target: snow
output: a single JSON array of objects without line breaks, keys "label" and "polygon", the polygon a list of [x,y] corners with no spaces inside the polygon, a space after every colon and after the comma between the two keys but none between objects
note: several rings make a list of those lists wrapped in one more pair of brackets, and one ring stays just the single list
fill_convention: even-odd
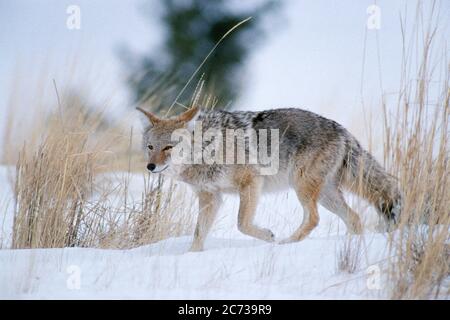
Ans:
[{"label": "snow", "polygon": [[[188,252],[192,239],[191,235],[168,239],[149,245],[127,250],[110,250],[87,248],[0,250],[0,299],[232,299],[371,299],[386,298],[387,290],[384,279],[388,252],[386,235],[371,231],[375,222],[374,213],[370,210],[363,213],[367,231],[361,236],[352,236],[354,240],[361,240],[360,262],[353,274],[338,270],[337,263],[339,252],[346,244],[350,236],[346,235],[345,227],[336,216],[320,207],[321,222],[306,240],[296,243],[283,245],[263,242],[241,234],[236,227],[238,200],[236,196],[226,196],[218,218],[208,238],[203,252]],[[265,195],[259,204],[256,219],[258,225],[272,229],[279,240],[289,235],[301,222],[301,208],[293,192]],[[12,220],[12,197],[7,168],[0,168],[0,229],[3,248],[8,247]],[[136,193],[137,200],[143,181],[142,176],[133,175],[130,190]],[[1,206],[9,202],[8,210]]]}]

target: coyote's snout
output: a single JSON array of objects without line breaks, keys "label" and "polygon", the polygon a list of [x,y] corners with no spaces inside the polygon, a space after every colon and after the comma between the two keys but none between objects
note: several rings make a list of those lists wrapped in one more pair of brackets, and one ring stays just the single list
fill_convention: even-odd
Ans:
[{"label": "coyote's snout", "polygon": [[[373,205],[389,227],[397,223],[401,202],[401,195],[395,178],[389,175],[344,127],[335,122],[308,111],[297,109],[278,109],[259,112],[231,112],[216,110],[205,111],[193,107],[177,117],[162,119],[141,108],[137,108],[148,117],[149,125],[145,128],[143,141],[148,157],[148,170],[154,173],[166,174],[191,185],[197,194],[199,201],[199,214],[191,251],[202,250],[205,238],[210,229],[220,205],[222,193],[234,192],[239,194],[240,202],[238,217],[238,229],[245,234],[267,241],[274,241],[274,234],[269,230],[258,227],[253,222],[259,198],[262,192],[290,188],[294,189],[303,208],[304,217],[301,226],[283,243],[303,240],[315,227],[319,221],[317,205],[320,204],[340,217],[351,233],[362,233],[362,227],[359,217],[345,202],[342,191],[348,190],[366,199]],[[209,141],[201,144],[200,150],[193,150],[193,154],[210,149],[212,144],[216,143],[212,158],[219,154],[232,155],[230,159],[236,159],[234,147],[230,149],[221,139],[226,139],[229,130],[278,131],[279,135],[277,146],[264,146],[265,141],[259,138],[253,139],[254,146],[258,149],[268,148],[271,154],[277,152],[277,172],[266,176],[260,173],[261,164],[247,162],[221,163],[217,162],[199,163],[181,163],[174,161],[179,152],[178,146],[180,141],[174,140],[174,133],[180,130],[191,131],[197,121],[201,121],[203,133],[214,128],[219,134]],[[239,143],[247,159],[251,157],[252,141],[247,137]]]}]

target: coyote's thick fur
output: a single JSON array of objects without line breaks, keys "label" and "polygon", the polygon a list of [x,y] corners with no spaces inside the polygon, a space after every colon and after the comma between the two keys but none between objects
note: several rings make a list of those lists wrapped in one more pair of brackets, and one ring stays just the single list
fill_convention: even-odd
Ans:
[{"label": "coyote's thick fur", "polygon": [[[177,117],[162,119],[139,107],[149,120],[149,125],[145,128],[143,141],[148,154],[148,169],[155,173],[162,172],[191,185],[197,194],[199,201],[199,214],[191,251],[203,250],[204,241],[217,213],[221,199],[221,194],[225,192],[237,192],[241,198],[238,216],[238,230],[253,237],[267,241],[274,241],[274,234],[269,230],[258,227],[253,221],[261,192],[293,187],[303,208],[304,215],[302,224],[285,242],[299,241],[305,238],[319,223],[318,203],[340,217],[345,223],[349,232],[362,233],[362,227],[359,217],[345,202],[342,191],[347,190],[357,194],[370,202],[387,223],[387,227],[394,225],[398,219],[401,201],[401,195],[395,178],[385,172],[381,165],[370,155],[346,129],[337,123],[311,112],[299,109],[277,109],[258,112],[230,112],[218,110],[201,110],[193,107]],[[194,121],[201,121],[203,130],[214,128],[224,131],[228,129],[279,129],[279,171],[273,175],[261,175],[254,164],[174,164],[171,160],[171,152],[174,145],[172,134],[177,129],[192,128]]]}]

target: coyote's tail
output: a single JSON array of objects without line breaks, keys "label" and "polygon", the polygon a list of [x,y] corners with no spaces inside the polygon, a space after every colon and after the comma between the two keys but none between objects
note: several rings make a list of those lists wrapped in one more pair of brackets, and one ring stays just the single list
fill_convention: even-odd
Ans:
[{"label": "coyote's tail", "polygon": [[357,141],[353,137],[346,142],[346,156],[344,157],[341,181],[343,187],[353,192],[366,199],[375,206],[378,212],[390,226],[398,223],[400,214],[402,197],[400,190],[397,184],[397,179],[386,172],[383,168],[374,158],[370,153],[363,149]]}]

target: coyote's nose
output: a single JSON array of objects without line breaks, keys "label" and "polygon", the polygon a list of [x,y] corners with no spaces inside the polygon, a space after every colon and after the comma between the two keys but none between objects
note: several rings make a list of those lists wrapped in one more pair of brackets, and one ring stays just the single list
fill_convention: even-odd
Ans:
[{"label": "coyote's nose", "polygon": [[147,169],[150,171],[153,171],[156,167],[156,165],[152,163],[150,163],[147,165]]}]

